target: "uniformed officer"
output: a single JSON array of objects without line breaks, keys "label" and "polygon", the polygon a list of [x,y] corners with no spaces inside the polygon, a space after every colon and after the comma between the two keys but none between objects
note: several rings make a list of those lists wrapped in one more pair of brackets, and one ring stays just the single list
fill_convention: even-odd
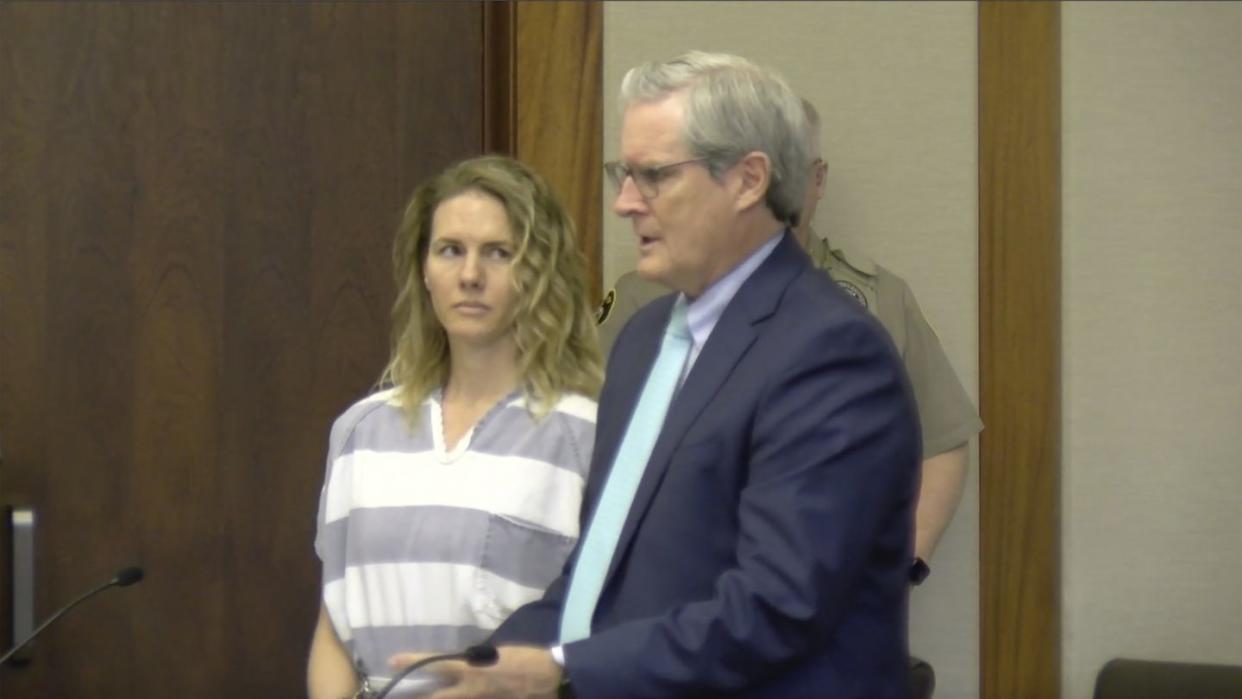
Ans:
[{"label": "uniformed officer", "polygon": [[[960,502],[965,480],[968,441],[983,428],[978,414],[906,282],[858,251],[832,247],[812,230],[811,223],[826,182],[827,165],[820,155],[819,114],[805,99],[813,155],[812,172],[799,225],[794,233],[816,264],[856,300],[874,313],[890,334],[902,357],[915,394],[923,432],[922,484],[916,513],[915,558],[911,570],[911,581],[918,584],[930,572],[927,563]],[[597,314],[602,350],[606,357],[618,333],[635,311],[670,290],[631,271],[623,275],[605,296]]]}]

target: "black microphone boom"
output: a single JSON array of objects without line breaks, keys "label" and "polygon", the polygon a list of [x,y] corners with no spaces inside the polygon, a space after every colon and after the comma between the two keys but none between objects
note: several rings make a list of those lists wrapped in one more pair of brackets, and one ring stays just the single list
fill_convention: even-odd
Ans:
[{"label": "black microphone boom", "polygon": [[464,660],[471,666],[484,667],[495,664],[499,658],[498,650],[493,646],[489,644],[482,644],[469,647],[463,651]]},{"label": "black microphone boom", "polygon": [[0,666],[4,665],[14,654],[24,647],[55,621],[75,606],[108,588],[115,586],[120,587],[128,586],[143,580],[144,572],[142,568],[134,566],[125,568],[119,571],[109,580],[83,594],[57,611],[24,639],[0,657]]},{"label": "black microphone boom", "polygon": [[131,566],[118,571],[114,577],[112,582],[119,587],[124,587],[134,584],[143,580],[144,576],[144,572],[141,567]]},{"label": "black microphone boom", "polygon": [[398,685],[403,678],[416,670],[436,662],[451,660],[462,660],[472,666],[482,667],[491,665],[496,663],[499,657],[497,649],[493,646],[488,644],[480,644],[466,648],[463,652],[430,656],[414,663],[404,668],[394,676],[388,682],[379,693],[375,695],[375,699],[382,699]]}]

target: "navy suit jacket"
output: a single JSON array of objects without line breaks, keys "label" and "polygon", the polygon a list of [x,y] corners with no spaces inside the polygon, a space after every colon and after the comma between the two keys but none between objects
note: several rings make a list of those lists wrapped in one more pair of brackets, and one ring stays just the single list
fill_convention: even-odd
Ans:
[{"label": "navy suit jacket", "polygon": [[[878,698],[907,696],[907,593],[920,452],[917,412],[897,353],[880,325],[811,263],[788,234],[731,300],[673,401],[625,523],[593,618],[592,637],[565,645],[566,670],[579,697],[591,699],[666,697]],[[669,294],[639,311],[621,332],[612,351],[599,404],[596,442],[582,515],[584,533],[659,345],[675,297]],[[576,553],[542,599],[516,611],[494,635],[495,643],[556,644],[561,605]]]}]

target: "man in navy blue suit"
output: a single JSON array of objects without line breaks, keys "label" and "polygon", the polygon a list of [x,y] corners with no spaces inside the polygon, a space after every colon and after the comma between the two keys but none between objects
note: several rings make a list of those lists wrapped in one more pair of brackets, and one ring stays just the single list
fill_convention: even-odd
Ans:
[{"label": "man in navy blue suit", "polygon": [[[622,83],[621,161],[605,166],[618,191],[613,210],[630,219],[638,243],[638,274],[677,290],[639,310],[615,340],[599,405],[597,438],[581,521],[583,537],[561,576],[541,600],[517,610],[494,636],[501,660],[492,668],[443,667],[440,672],[455,684],[432,697],[581,697],[588,699],[679,697],[905,697],[907,686],[907,590],[920,450],[918,420],[899,357],[878,322],[813,266],[789,230],[797,221],[809,165],[805,117],[799,99],[780,78],[734,55],[694,53],[632,69]],[[648,396],[672,360],[668,399]],[[660,416],[646,444],[643,423]]]}]

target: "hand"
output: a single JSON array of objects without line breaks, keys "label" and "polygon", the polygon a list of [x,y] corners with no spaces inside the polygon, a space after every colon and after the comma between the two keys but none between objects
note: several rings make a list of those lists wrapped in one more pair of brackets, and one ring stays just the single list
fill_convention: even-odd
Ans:
[{"label": "hand", "polygon": [[[524,646],[505,646],[498,648],[499,660],[489,667],[472,667],[461,661],[436,663],[428,666],[425,671],[439,676],[451,685],[429,695],[429,699],[555,699],[561,681],[562,669],[553,659],[548,648]],[[388,661],[393,670],[398,670],[428,655],[404,653],[392,656]]]}]

